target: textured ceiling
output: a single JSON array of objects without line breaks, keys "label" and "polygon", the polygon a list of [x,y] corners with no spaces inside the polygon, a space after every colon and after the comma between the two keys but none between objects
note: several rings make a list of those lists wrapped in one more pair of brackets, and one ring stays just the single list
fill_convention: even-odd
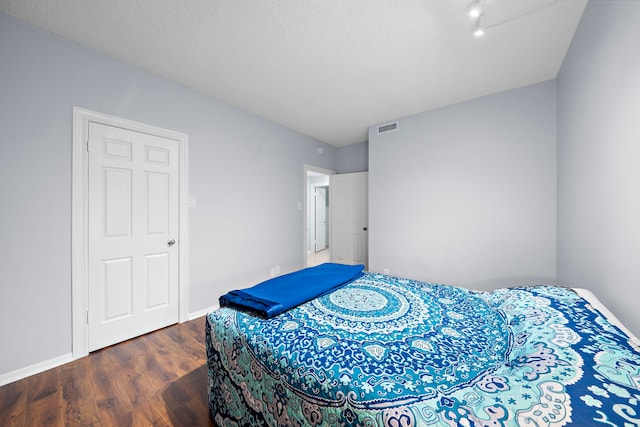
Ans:
[{"label": "textured ceiling", "polygon": [[471,35],[472,19],[466,14],[471,0],[97,0],[0,0],[0,10],[57,34],[192,88],[335,146],[341,146],[366,141],[367,126],[477,97],[555,78],[588,0],[487,0],[485,22],[488,29],[483,39]]}]

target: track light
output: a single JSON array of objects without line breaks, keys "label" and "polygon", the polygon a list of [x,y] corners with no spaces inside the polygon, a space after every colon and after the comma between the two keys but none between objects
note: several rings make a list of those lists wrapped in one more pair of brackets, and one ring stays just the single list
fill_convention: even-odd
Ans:
[{"label": "track light", "polygon": [[545,3],[538,6],[515,15],[499,21],[495,22],[495,20],[489,25],[485,25],[486,17],[485,6],[489,0],[473,0],[468,9],[468,13],[474,20],[474,24],[472,28],[472,32],[475,37],[480,37],[484,36],[486,30],[511,22],[515,21],[540,12],[546,9],[557,5],[568,0],[549,0]]},{"label": "track light", "polygon": [[470,5],[468,11],[469,15],[473,18],[478,18],[483,12],[484,0],[473,0],[473,1]]},{"label": "track light", "polygon": [[476,19],[474,24],[472,28],[472,32],[475,37],[480,37],[484,36],[486,28],[485,25],[485,18],[486,18],[484,14],[480,14]]}]

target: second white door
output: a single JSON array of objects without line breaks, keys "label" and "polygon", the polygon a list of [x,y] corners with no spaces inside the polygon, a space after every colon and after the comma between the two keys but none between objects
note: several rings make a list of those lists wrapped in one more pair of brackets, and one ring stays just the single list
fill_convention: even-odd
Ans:
[{"label": "second white door", "polygon": [[340,174],[330,176],[331,236],[330,253],[333,262],[348,264],[364,264],[367,269],[368,262],[368,173],[363,171],[358,173]]},{"label": "second white door", "polygon": [[89,126],[89,207],[88,218],[89,242],[88,276],[89,308],[87,318],[89,325],[89,352],[179,322],[179,308],[178,234],[179,218],[179,146],[177,141],[134,131],[92,122]]}]

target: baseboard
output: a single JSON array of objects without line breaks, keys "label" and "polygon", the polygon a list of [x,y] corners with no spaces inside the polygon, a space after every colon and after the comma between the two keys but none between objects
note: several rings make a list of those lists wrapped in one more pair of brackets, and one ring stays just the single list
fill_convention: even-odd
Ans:
[{"label": "baseboard", "polygon": [[62,365],[67,363],[73,361],[72,352],[64,355],[38,363],[33,365],[0,375],[0,386],[2,386],[45,371]]},{"label": "baseboard", "polygon": [[212,307],[211,307],[191,313],[189,313],[188,318],[189,321],[203,316],[214,310],[218,309],[220,307],[217,305]]}]

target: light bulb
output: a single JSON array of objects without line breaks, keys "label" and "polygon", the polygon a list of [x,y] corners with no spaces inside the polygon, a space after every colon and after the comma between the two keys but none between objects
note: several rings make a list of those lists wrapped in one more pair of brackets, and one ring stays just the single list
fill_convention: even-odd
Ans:
[{"label": "light bulb", "polygon": [[486,15],[482,14],[481,15],[477,17],[472,29],[473,35],[476,37],[481,37],[485,35],[486,25],[485,27]]},{"label": "light bulb", "polygon": [[474,0],[469,7],[468,11],[470,16],[473,18],[478,18],[482,13],[482,0]]}]

